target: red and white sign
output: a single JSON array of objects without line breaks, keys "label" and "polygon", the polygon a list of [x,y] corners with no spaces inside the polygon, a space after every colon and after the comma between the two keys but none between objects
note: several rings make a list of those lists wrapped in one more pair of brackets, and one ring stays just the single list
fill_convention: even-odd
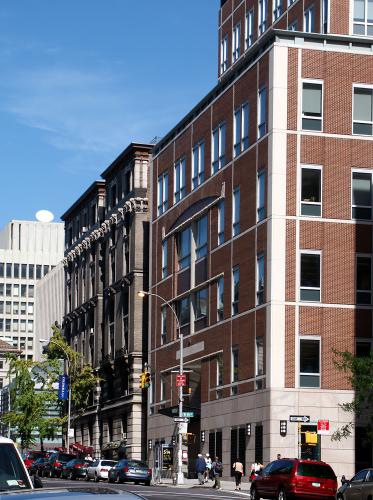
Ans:
[{"label": "red and white sign", "polygon": [[317,429],[317,433],[323,435],[328,435],[330,430],[329,421],[330,420],[318,420]]},{"label": "red and white sign", "polygon": [[186,386],[186,375],[184,374],[180,374],[176,375],[176,386],[178,387],[182,387]]}]

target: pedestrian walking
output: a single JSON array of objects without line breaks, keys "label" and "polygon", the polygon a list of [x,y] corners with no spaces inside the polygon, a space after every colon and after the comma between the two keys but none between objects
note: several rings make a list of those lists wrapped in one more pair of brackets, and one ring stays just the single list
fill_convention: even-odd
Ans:
[{"label": "pedestrian walking", "polygon": [[236,485],[235,490],[241,490],[241,483],[242,477],[244,473],[243,465],[238,458],[234,464],[233,463],[233,468],[235,477],[235,481]]},{"label": "pedestrian walking", "polygon": [[277,460],[280,460],[281,459],[281,455],[279,452],[277,455]]},{"label": "pedestrian walking", "polygon": [[206,463],[204,458],[200,452],[196,460],[196,470],[198,477],[199,484],[202,485],[204,484],[204,477],[206,469]]},{"label": "pedestrian walking", "polygon": [[222,476],[223,469],[223,465],[218,456],[216,456],[213,463],[212,464],[212,472],[214,479],[214,483],[213,488],[215,488],[221,491],[221,487],[220,480]]},{"label": "pedestrian walking", "polygon": [[209,482],[208,481],[208,479],[212,479],[211,477],[212,461],[210,456],[209,453],[206,453],[205,458],[206,465],[205,476],[205,483]]}]

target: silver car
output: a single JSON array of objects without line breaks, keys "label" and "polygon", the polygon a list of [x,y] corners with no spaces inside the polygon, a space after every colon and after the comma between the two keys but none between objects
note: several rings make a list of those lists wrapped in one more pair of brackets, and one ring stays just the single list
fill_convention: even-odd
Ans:
[{"label": "silver car", "polygon": [[116,465],[117,461],[101,459],[95,459],[92,465],[87,468],[87,474],[86,479],[88,482],[92,478],[95,482],[99,482],[101,480],[108,480],[108,473],[110,469]]},{"label": "silver car", "polygon": [[373,469],[365,469],[358,472],[352,479],[347,481],[338,489],[337,496],[337,500],[369,500],[373,498]]}]

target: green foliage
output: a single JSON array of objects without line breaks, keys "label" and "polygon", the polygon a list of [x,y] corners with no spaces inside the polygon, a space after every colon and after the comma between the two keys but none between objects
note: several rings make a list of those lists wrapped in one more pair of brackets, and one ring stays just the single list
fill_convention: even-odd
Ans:
[{"label": "green foliage", "polygon": [[371,351],[370,356],[358,357],[349,352],[342,352],[334,351],[335,358],[334,363],[337,368],[346,375],[351,386],[354,391],[354,397],[351,402],[340,404],[341,408],[346,412],[352,414],[351,421],[335,431],[332,436],[332,440],[340,440],[350,436],[355,425],[355,421],[359,419],[366,426],[367,432],[367,439],[373,442],[373,354]]}]

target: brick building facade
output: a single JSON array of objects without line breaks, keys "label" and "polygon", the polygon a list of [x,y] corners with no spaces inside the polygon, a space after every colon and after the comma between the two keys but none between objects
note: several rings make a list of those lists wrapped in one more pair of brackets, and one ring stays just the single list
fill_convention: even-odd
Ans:
[{"label": "brick building facade", "polygon": [[[315,447],[306,443],[306,432],[315,432],[318,420],[329,420],[331,433],[350,419],[339,406],[353,397],[346,377],[333,366],[333,349],[367,353],[372,347],[372,271],[373,43],[368,2],[288,0],[228,0],[222,1],[219,19],[219,84],[153,148],[152,172],[150,290],[175,306],[184,336],[184,360],[191,390],[184,403],[194,415],[189,425],[189,472],[199,450],[222,456],[227,477],[237,456],[248,465],[256,459],[267,463],[278,455],[310,457],[330,462],[339,477],[372,462],[372,450],[363,450],[359,425],[355,435],[340,443],[331,440],[331,434],[318,436]],[[156,459],[154,450],[162,443],[172,443],[177,430],[167,412],[179,402],[173,372],[179,365],[179,338],[172,313],[157,297],[151,296],[149,360],[154,380],[149,404],[148,437],[152,442],[151,461]],[[299,427],[289,421],[289,415],[309,415],[310,421]],[[280,435],[280,421],[287,421],[286,435]]]},{"label": "brick building facade", "polygon": [[91,397],[91,404],[82,416],[74,419],[75,439],[78,443],[93,447],[95,455],[110,458],[127,457],[140,459],[144,457],[146,434],[146,419],[145,402],[138,383],[146,358],[147,344],[147,328],[142,300],[137,296],[136,290],[146,287],[148,276],[148,200],[147,195],[149,152],[152,146],[132,143],[122,153],[101,175],[103,179],[94,183],[72,206],[62,217],[65,223],[66,246],[64,263],[66,272],[64,333],[71,346],[83,355],[86,362],[91,364],[101,381]]}]

